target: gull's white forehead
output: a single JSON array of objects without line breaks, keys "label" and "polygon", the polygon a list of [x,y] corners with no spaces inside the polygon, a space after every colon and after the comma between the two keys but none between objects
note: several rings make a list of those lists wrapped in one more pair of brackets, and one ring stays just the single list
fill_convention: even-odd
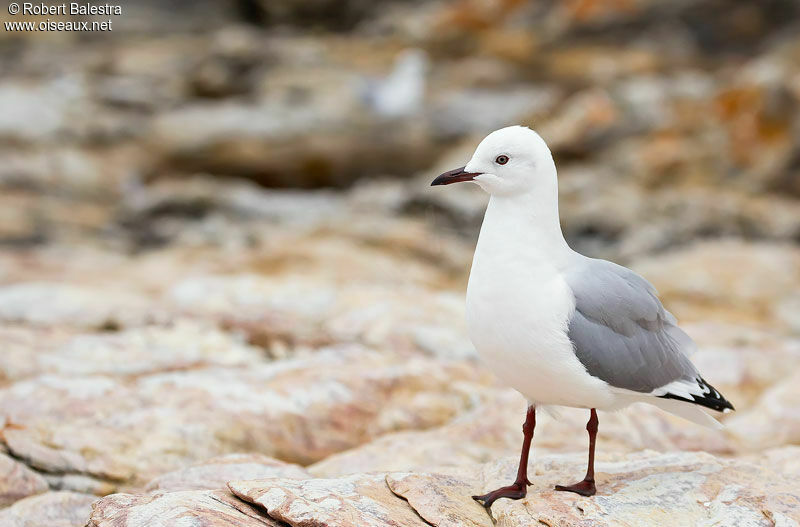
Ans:
[{"label": "gull's white forehead", "polygon": [[518,126],[511,126],[493,132],[486,137],[479,145],[476,150],[476,156],[481,156],[505,153],[524,152],[528,152],[535,153],[540,152],[543,147],[547,151],[546,145],[540,136],[534,131],[526,127]]}]

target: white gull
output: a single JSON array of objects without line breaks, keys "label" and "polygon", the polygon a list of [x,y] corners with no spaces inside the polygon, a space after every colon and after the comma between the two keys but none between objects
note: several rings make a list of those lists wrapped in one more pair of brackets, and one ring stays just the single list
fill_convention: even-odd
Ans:
[{"label": "white gull", "polygon": [[555,487],[588,496],[594,494],[594,451],[598,422],[596,410],[616,410],[638,401],[650,403],[701,425],[721,427],[720,423],[698,407],[728,412],[734,408],[716,389],[707,384],[687,357],[695,347],[690,337],[677,326],[676,318],[661,305],[654,287],[637,273],[611,262],[587,257],[570,249],[560,228],[556,169],[549,148],[538,134],[526,127],[514,126],[495,131],[482,141],[467,165],[438,176],[431,185],[470,181],[491,195],[475,252],[467,291],[466,312],[469,335],[480,356],[500,379],[520,392],[529,401],[518,475],[513,484],[475,498],[488,507],[499,497],[518,499],[526,496],[528,452],[533,433],[536,406],[555,405],[589,409],[589,465],[585,479],[575,485]]}]

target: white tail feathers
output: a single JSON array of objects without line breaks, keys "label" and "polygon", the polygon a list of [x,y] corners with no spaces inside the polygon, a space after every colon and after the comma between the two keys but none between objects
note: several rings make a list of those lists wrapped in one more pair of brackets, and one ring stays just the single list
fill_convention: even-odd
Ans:
[{"label": "white tail feathers", "polygon": [[717,429],[723,429],[724,425],[710,415],[694,404],[673,399],[666,399],[651,397],[641,399],[668,412],[700,425]]}]

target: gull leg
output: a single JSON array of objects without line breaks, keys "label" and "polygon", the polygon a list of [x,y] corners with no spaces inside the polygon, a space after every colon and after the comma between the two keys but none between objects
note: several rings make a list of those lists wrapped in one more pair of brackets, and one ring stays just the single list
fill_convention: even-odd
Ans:
[{"label": "gull leg", "polygon": [[589,458],[587,472],[584,480],[573,485],[567,486],[557,485],[554,490],[573,492],[585,496],[591,496],[595,494],[596,490],[594,478],[594,463],[595,445],[598,426],[598,421],[596,409],[591,409],[590,419],[587,423],[586,428],[589,434]]},{"label": "gull leg", "polygon": [[472,496],[476,501],[481,502],[484,507],[490,508],[495,501],[500,498],[520,499],[525,497],[527,491],[526,486],[531,484],[527,477],[527,471],[529,452],[535,426],[535,406],[531,405],[527,407],[526,420],[522,428],[524,436],[517,475],[515,481],[512,485],[500,488],[481,496]]}]

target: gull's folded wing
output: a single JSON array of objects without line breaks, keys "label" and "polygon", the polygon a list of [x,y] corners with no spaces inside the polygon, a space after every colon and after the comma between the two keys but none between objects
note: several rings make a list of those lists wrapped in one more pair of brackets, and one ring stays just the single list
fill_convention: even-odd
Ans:
[{"label": "gull's folded wing", "polygon": [[631,270],[604,260],[583,258],[567,270],[566,279],[575,296],[576,308],[569,325],[569,335],[577,357],[591,375],[601,379],[613,387],[656,396],[681,400],[720,410],[733,407],[716,390],[704,381],[688,358],[695,346],[691,338],[676,325],[676,320],[662,305],[653,286]]}]

